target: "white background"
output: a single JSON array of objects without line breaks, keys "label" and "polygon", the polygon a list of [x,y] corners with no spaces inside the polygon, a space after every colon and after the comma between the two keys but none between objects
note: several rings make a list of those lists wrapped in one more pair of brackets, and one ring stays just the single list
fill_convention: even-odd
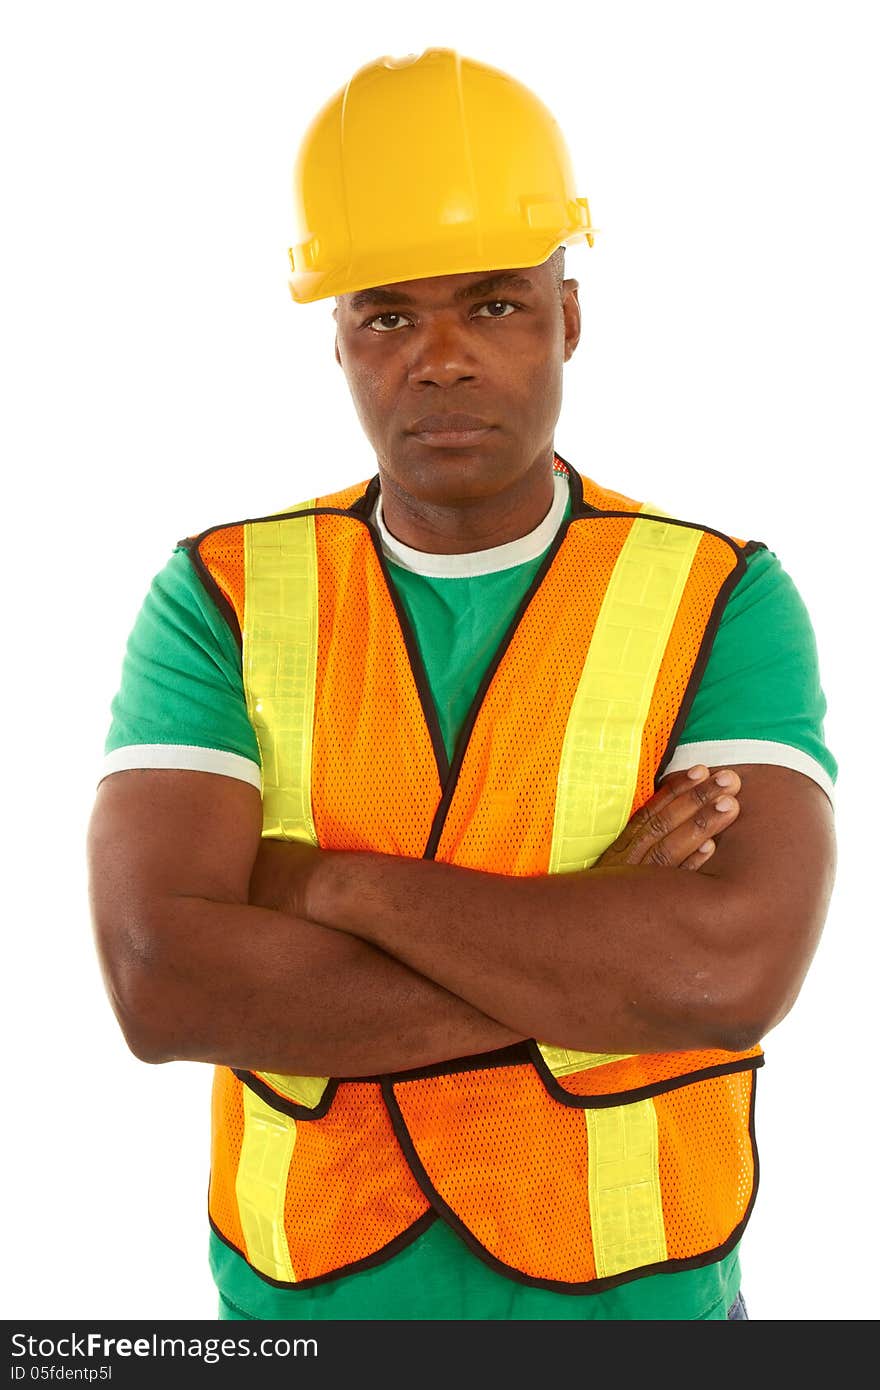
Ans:
[{"label": "white background", "polygon": [[5,1056],[3,1312],[8,1319],[214,1317],[216,1303],[206,1263],[209,1069],[193,1063],[149,1068],[129,1055],[106,1000],[92,943],[84,864],[84,838],[126,636],[148,585],[179,537],[221,522],[264,513],[371,476],[376,469],[332,353],[331,303],[293,306],[286,289],[290,172],[299,138],[315,111],[366,61],[446,45],[511,72],[546,100],[566,133],[579,183],[601,235],[566,256],[583,294],[584,339],[569,366],[556,446],[582,473],[669,511],[770,545],[799,586],[814,621],[829,709],[825,737],[838,759],[839,876],[824,937],[794,1012],[768,1037],[758,1103],[762,1188],[743,1250],[744,1290],[754,1319],[867,1319],[876,1317],[876,912],[871,884],[875,836],[878,291],[877,50],[868,2],[596,3],[519,10],[508,5],[377,3],[345,9],[287,3],[20,3],[6,6],[0,45],[3,147],[2,352],[6,580]]}]

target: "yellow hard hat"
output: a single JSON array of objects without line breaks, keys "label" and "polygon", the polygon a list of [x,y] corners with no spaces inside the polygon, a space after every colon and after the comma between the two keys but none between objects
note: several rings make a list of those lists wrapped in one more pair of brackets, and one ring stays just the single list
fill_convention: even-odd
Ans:
[{"label": "yellow hard hat", "polygon": [[326,104],[309,125],[297,157],[294,180],[296,243],[289,251],[291,296],[300,304],[381,284],[439,275],[542,264],[560,245],[594,240],[587,199],[575,196],[571,159],[559,127],[549,110],[528,88],[505,73],[446,48],[429,48],[419,56],[383,57],[362,67]]}]

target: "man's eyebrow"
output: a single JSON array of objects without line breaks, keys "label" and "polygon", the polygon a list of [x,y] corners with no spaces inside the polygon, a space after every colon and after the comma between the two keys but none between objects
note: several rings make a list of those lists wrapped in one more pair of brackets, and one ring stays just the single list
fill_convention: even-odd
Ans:
[{"label": "man's eyebrow", "polygon": [[348,306],[354,312],[358,312],[367,307],[375,305],[412,305],[414,302],[411,297],[403,293],[398,293],[382,287],[374,287],[352,293],[348,300]]},{"label": "man's eyebrow", "polygon": [[[512,271],[501,271],[458,289],[453,296],[455,303],[485,297],[500,289],[517,290],[523,292],[533,291],[535,287],[532,281]],[[416,301],[406,294],[381,285],[353,293],[348,301],[350,309],[356,313],[373,305],[412,306]]]},{"label": "man's eyebrow", "polygon": [[513,271],[502,271],[493,274],[479,281],[458,290],[453,297],[456,302],[473,298],[488,296],[496,290],[503,288],[525,291],[532,291],[534,287],[533,282]]}]

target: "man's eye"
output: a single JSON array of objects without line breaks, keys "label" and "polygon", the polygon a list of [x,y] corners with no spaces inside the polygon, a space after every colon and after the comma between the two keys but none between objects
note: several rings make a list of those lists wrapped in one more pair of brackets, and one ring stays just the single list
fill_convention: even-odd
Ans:
[{"label": "man's eye", "polygon": [[[374,317],[368,321],[367,326],[381,333],[393,331],[406,322],[404,316],[398,313],[392,312],[387,312]],[[394,320],[395,322],[385,322],[389,320]]]},{"label": "man's eye", "polygon": [[491,301],[480,306],[476,313],[480,314],[484,310],[493,311],[497,309],[504,310],[500,313],[490,312],[485,316],[492,318],[501,318],[509,316],[507,310],[515,311],[517,306],[508,301]]}]

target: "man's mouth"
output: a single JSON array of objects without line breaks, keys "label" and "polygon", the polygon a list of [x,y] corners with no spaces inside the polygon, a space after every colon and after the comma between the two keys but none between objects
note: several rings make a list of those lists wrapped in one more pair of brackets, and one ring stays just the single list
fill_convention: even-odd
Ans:
[{"label": "man's mouth", "polygon": [[437,414],[423,417],[412,423],[407,432],[426,445],[437,447],[469,447],[483,439],[495,426],[480,417],[457,413],[443,415]]}]

